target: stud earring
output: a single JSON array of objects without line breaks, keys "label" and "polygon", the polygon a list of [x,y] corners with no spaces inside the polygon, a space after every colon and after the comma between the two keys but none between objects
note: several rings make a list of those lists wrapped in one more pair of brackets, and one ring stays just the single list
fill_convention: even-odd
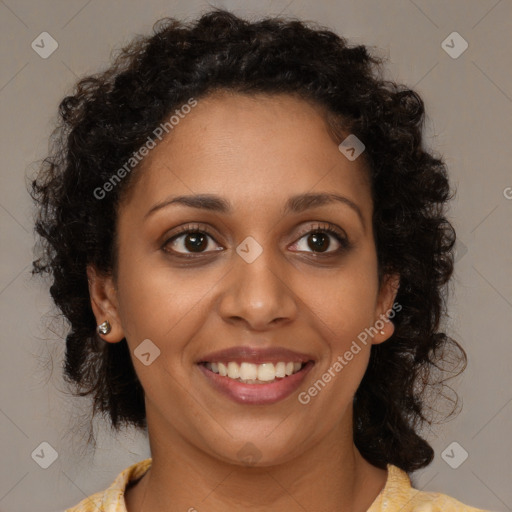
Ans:
[{"label": "stud earring", "polygon": [[384,330],[380,330],[379,332],[382,336],[383,334],[384,336],[385,332]]},{"label": "stud earring", "polygon": [[105,335],[111,332],[111,326],[108,320],[105,320],[104,322],[99,325],[98,325],[97,329],[99,334],[101,334]]}]

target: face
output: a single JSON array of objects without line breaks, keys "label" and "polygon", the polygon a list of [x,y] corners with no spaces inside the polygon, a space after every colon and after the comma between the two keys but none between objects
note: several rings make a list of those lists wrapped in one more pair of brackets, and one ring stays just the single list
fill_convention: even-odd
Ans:
[{"label": "face", "polygon": [[[351,435],[352,400],[367,367],[371,345],[385,341],[393,333],[391,321],[361,344],[359,335],[375,324],[392,306],[398,282],[388,279],[379,290],[376,253],[372,228],[372,199],[362,156],[350,162],[331,137],[320,109],[292,96],[248,96],[223,94],[203,98],[147,157],[134,186],[120,207],[118,218],[118,267],[116,279],[97,277],[90,269],[92,304],[99,323],[108,317],[114,327],[104,340],[115,343],[126,337],[136,371],[145,391],[149,433],[181,441],[221,460],[242,464],[247,454],[262,465],[281,463],[296,457],[337,429]],[[223,374],[222,367],[203,363],[230,363],[231,376],[242,370],[245,381],[256,376],[264,381],[244,383]],[[296,361],[302,369],[293,375],[273,379],[284,370]],[[310,199],[314,193],[339,197],[328,202]],[[249,351],[211,356],[214,352],[243,347]],[[193,199],[171,202],[180,195]],[[196,196],[208,194],[208,200],[198,201]]]}]

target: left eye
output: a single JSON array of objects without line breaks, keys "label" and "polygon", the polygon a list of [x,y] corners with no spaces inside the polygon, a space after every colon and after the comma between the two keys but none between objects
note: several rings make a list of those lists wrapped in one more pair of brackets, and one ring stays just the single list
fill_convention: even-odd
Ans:
[{"label": "left eye", "polygon": [[[305,233],[295,245],[299,251],[310,252],[306,250],[309,248],[316,253],[334,253],[339,252],[348,247],[348,243],[347,239],[343,237],[335,230],[327,228],[310,230],[309,232]],[[328,251],[331,245],[331,238],[335,239],[339,246],[338,250],[334,250]],[[301,244],[301,240],[305,240],[305,242]],[[306,244],[306,249],[303,248]]]}]

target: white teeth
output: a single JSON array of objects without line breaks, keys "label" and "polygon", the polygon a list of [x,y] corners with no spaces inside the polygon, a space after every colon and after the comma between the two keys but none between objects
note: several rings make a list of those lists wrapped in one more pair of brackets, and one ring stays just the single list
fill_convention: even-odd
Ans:
[{"label": "white teeth", "polygon": [[233,362],[229,362],[227,368],[227,375],[229,378],[236,379],[240,377],[240,368],[237,364]]},{"label": "white teeth", "polygon": [[286,374],[285,370],[286,364],[283,362],[278,362],[275,366],[275,376],[279,378],[284,378]]},{"label": "white teeth", "polygon": [[218,363],[218,367],[219,373],[221,376],[227,376],[227,367],[222,363]]},{"label": "white teeth", "polygon": [[220,362],[205,363],[206,367],[212,371],[222,376],[226,376],[232,379],[251,384],[270,382],[278,378],[283,378],[298,372],[302,367],[302,363],[298,362],[279,362],[275,364],[271,363],[256,364],[245,362],[239,364],[230,360],[227,364]]},{"label": "white teeth", "polygon": [[276,375],[275,368],[273,363],[266,363],[258,365],[257,379],[261,381],[271,381],[275,379]]},{"label": "white teeth", "polygon": [[[243,362],[240,367],[239,377],[243,380],[252,380],[257,379],[258,373],[258,369],[257,365],[249,363]],[[236,363],[230,363],[237,366],[239,365]]]}]

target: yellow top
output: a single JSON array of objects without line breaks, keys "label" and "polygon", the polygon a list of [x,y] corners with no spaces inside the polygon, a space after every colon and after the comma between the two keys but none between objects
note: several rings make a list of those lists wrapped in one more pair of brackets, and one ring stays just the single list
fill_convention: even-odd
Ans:
[{"label": "yellow top", "polygon": [[[468,506],[449,496],[441,493],[420,491],[412,487],[408,474],[396,466],[387,464],[388,477],[385,485],[370,507],[367,512],[490,512]],[[74,507],[65,510],[65,512],[127,512],[124,497],[125,488],[129,482],[137,479],[143,475],[151,465],[152,459],[148,458],[132,465],[121,472],[109,488],[104,491],[98,492],[83,500]]]}]

